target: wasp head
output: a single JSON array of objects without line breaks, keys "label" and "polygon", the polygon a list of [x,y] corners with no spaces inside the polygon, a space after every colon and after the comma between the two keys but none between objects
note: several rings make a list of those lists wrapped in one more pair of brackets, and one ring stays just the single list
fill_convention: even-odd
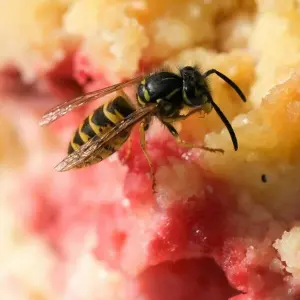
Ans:
[{"label": "wasp head", "polygon": [[209,96],[208,98],[209,90],[205,78],[197,69],[193,67],[188,66],[181,69],[180,73],[183,80],[183,100],[186,105],[191,107],[205,105],[209,100]]}]

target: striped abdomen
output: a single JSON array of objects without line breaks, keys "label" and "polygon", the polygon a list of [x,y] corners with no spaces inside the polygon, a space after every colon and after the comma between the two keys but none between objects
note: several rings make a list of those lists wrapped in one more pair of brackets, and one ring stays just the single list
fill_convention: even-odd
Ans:
[{"label": "striped abdomen", "polygon": [[[90,139],[96,135],[101,136],[114,127],[118,123],[126,117],[135,111],[135,109],[128,98],[124,95],[117,97],[111,101],[103,105],[98,108],[88,117],[84,121],[81,125],[76,131],[69,145],[68,154],[69,154],[76,150]],[[101,161],[109,156],[119,149],[129,137],[131,128],[126,130],[112,140],[107,143],[96,155],[92,157],[83,165],[78,168],[89,165],[91,165]]]}]

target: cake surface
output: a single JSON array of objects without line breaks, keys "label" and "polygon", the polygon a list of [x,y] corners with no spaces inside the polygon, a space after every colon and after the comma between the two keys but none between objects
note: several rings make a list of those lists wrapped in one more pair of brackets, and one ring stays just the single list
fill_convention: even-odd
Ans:
[{"label": "cake surface", "polygon": [[[0,219],[0,298],[11,300],[137,300],[171,300],[230,299],[235,300],[300,299],[300,229],[299,225],[300,131],[300,8],[297,0],[279,1],[258,0],[254,1],[152,0],[33,0],[27,1],[14,0],[1,4],[0,37],[3,41],[0,51],[1,128]],[[126,161],[127,144],[103,162],[88,168],[61,173],[56,172],[53,167],[66,155],[68,144],[75,129],[91,111],[109,99],[105,97],[67,115],[47,128],[40,128],[37,123],[44,112],[57,104],[81,94],[108,86],[158,68],[163,65],[175,71],[179,66],[196,65],[203,71],[214,68],[229,76],[247,96],[247,104],[243,103],[230,87],[214,75],[208,80],[213,97],[233,126],[239,142],[239,151],[234,151],[227,131],[214,111],[204,117],[196,114],[176,125],[183,140],[225,150],[223,155],[196,149],[182,148],[159,122],[154,121],[147,135],[147,148],[154,166],[158,193],[152,193],[147,161],[139,145],[138,127],[132,131],[132,152]],[[134,100],[135,92],[133,87],[125,90]]]}]

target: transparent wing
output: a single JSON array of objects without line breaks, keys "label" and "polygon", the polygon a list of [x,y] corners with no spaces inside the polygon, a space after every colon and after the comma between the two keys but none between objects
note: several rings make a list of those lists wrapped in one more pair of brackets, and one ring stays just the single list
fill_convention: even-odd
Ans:
[{"label": "transparent wing", "polygon": [[100,137],[99,136],[95,136],[86,143],[80,147],[77,151],[75,151],[70,154],[55,167],[56,170],[61,172],[70,170],[84,163],[86,160],[91,158],[96,152],[100,151],[102,147],[110,142],[114,138],[124,130],[125,130],[137,123],[147,116],[154,114],[157,107],[155,104],[151,105],[149,105],[134,112],[110,130],[104,135]]},{"label": "transparent wing", "polygon": [[44,114],[39,123],[41,127],[42,126],[47,125],[53,122],[57,119],[63,116],[74,109],[93,101],[120,89],[139,82],[145,77],[141,75],[141,76],[136,77],[127,81],[120,83],[98,90],[88,93],[71,100],[58,105],[50,110]]}]

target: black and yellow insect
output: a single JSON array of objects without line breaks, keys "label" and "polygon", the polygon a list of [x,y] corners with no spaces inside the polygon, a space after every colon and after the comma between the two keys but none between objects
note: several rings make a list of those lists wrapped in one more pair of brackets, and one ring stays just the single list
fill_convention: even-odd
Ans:
[{"label": "black and yellow insect", "polygon": [[[209,113],[214,108],[228,130],[235,150],[239,149],[238,144],[233,128],[221,110],[213,100],[206,78],[212,74],[216,74],[234,89],[245,103],[246,98],[238,86],[225,75],[214,69],[209,70],[203,74],[195,67],[187,66],[180,69],[178,74],[167,71],[154,72],[146,76],[140,76],[124,82],[99,90],[94,91],[57,106],[45,114],[41,120],[40,125],[49,124],[74,109],[118,90],[120,94],[97,109],[88,117],[84,121],[81,126],[77,129],[69,146],[68,156],[56,166],[56,170],[65,171],[75,168],[81,168],[101,161],[117,151],[128,139],[134,125],[140,122],[140,143],[149,164],[153,181],[153,189],[155,184],[154,175],[150,158],[146,150],[145,132],[149,127],[151,121],[154,116],[161,121],[175,138],[177,142],[186,147],[195,147],[214,152],[223,152],[223,150],[189,144],[181,140],[178,133],[172,123],[185,119],[195,112]],[[138,84],[136,96],[138,108],[135,107],[126,94],[119,90],[134,84]],[[186,108],[190,109],[186,115],[181,112]]]},{"label": "black and yellow insect", "polygon": [[[91,115],[87,117],[81,125],[76,131],[69,145],[68,154],[70,154],[77,150],[95,136],[103,136],[114,128],[116,125],[135,112],[135,108],[130,101],[126,94],[120,93],[117,97],[96,109]],[[123,145],[130,135],[131,131],[130,126],[121,132],[113,139],[108,143],[103,145],[101,151],[98,151],[81,164],[76,167],[79,168],[93,164],[101,161],[109,156],[119,149]]]}]

